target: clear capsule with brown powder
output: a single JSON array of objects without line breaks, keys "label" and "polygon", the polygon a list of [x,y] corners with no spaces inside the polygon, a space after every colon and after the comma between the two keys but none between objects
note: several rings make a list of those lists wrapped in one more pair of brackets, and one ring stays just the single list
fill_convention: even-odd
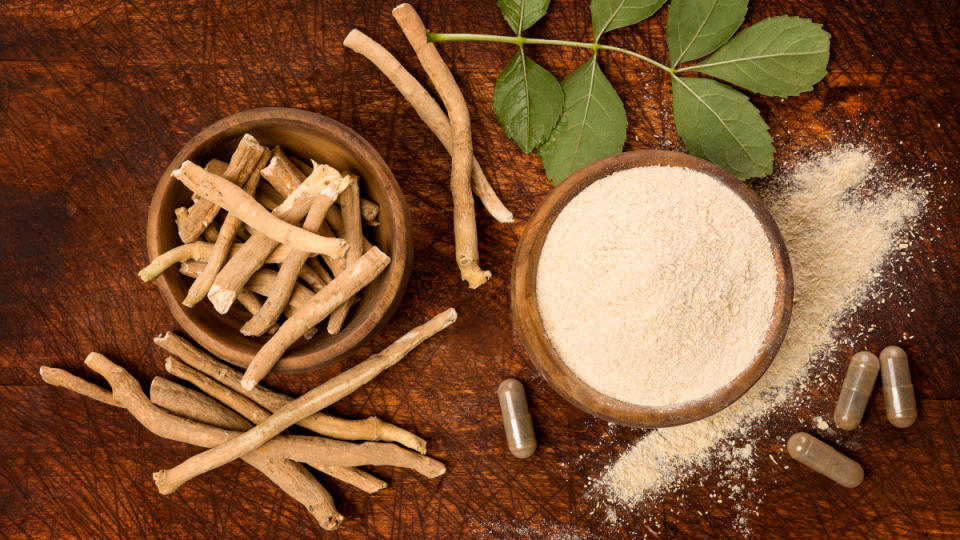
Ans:
[{"label": "clear capsule with brown powder", "polygon": [[917,417],[917,411],[914,390],[911,379],[907,354],[903,349],[897,346],[887,346],[880,354],[879,358],[882,383],[882,389],[886,410],[886,415],[889,422],[897,428],[909,428],[915,421]]},{"label": "clear capsule with brown powder", "polygon": [[862,351],[857,353],[851,358],[837,403],[834,414],[834,420],[837,427],[844,430],[852,430],[857,428],[860,424],[874,387],[880,368],[880,363],[877,356],[867,351]]},{"label": "clear capsule with brown powder", "polygon": [[802,464],[834,481],[844,487],[853,488],[859,486],[864,478],[864,471],[858,463],[822,441],[805,432],[799,432],[792,435],[788,441],[787,448],[791,457]]},{"label": "clear capsule with brown powder", "polygon": [[528,406],[523,386],[518,380],[510,378],[503,381],[498,387],[498,396],[502,414],[504,427],[509,451],[516,457],[522,459],[530,457],[536,449],[537,445],[532,418]]}]

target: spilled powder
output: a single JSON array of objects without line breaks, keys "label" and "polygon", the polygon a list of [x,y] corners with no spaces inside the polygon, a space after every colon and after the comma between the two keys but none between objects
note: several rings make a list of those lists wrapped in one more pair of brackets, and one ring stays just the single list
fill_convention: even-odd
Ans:
[{"label": "spilled powder", "polygon": [[[791,323],[780,352],[764,376],[745,396],[720,413],[694,423],[652,431],[625,451],[595,482],[608,501],[629,507],[695,480],[694,471],[715,462],[726,462],[726,474],[752,475],[753,447],[736,442],[752,431],[763,431],[764,420],[777,410],[794,403],[812,378],[811,367],[834,347],[839,336],[832,335],[833,329],[866,300],[874,298],[876,285],[888,257],[903,246],[913,224],[926,204],[927,192],[906,182],[883,182],[877,189],[871,181],[876,173],[874,157],[864,148],[844,147],[803,162],[791,173],[775,181],[763,195],[784,236],[793,266],[795,294]],[[826,421],[820,418],[813,423],[821,430]],[[744,522],[739,524],[738,532],[747,533]]]},{"label": "spilled powder", "polygon": [[680,167],[649,166],[619,171],[590,185],[568,203],[549,230],[540,258],[537,276],[537,301],[546,332],[561,358],[580,379],[599,392],[629,403],[650,406],[671,406],[701,399],[725,386],[751,365],[770,327],[776,298],[777,274],[771,245],[753,211],[729,188],[704,173]]}]

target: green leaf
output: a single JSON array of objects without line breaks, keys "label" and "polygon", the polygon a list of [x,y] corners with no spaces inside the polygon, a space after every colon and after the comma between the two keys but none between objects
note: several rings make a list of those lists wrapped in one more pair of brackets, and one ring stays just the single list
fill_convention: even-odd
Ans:
[{"label": "green leaf", "polygon": [[772,171],[774,148],[767,126],[756,107],[752,105],[746,96],[725,84],[707,78],[687,78],[672,76],[674,119],[678,132],[690,153],[718,164],[740,178],[745,179],[769,175]]},{"label": "green leaf", "polygon": [[748,0],[673,0],[668,9],[666,37],[671,61],[671,67],[675,67],[683,62],[700,58],[714,51],[729,40],[743,23],[748,5]]},{"label": "green leaf", "polygon": [[497,4],[502,14],[510,27],[515,33],[519,35],[521,31],[526,30],[542,18],[546,13],[549,6],[550,0],[498,0]]},{"label": "green leaf", "polygon": [[719,78],[748,90],[770,96],[785,97],[794,96],[809,90],[826,75],[826,66],[829,59],[830,34],[822,29],[822,25],[815,23],[808,19],[788,16],[768,18],[743,30],[702,63],[683,70],[695,70]]},{"label": "green leaf", "polygon": [[591,14],[594,38],[598,39],[603,34],[616,29],[632,25],[650,17],[663,6],[666,0],[591,0]]},{"label": "green leaf", "polygon": [[594,161],[622,151],[626,138],[627,117],[622,101],[599,67],[596,53],[590,60],[578,68],[563,81],[564,104],[562,116],[547,140],[539,149],[547,176],[555,184],[559,184],[573,172]]},{"label": "green leaf", "polygon": [[563,109],[564,95],[560,84],[551,73],[528,57],[521,48],[499,75],[496,82],[493,100],[493,108],[501,125],[508,136],[519,145],[524,153],[529,153],[545,141],[556,124]]}]

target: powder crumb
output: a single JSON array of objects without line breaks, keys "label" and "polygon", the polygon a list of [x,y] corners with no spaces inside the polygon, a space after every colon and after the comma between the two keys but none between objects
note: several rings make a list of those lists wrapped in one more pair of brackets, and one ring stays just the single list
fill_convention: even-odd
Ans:
[{"label": "powder crumb", "polygon": [[619,171],[591,184],[568,203],[550,228],[538,262],[537,297],[544,328],[559,356],[579,378],[600,393],[629,403],[647,406],[673,406],[702,399],[728,384],[751,365],[768,332],[773,318],[778,281],[772,246],[751,208],[731,189],[704,173],[680,167],[650,166]]},{"label": "powder crumb", "polygon": [[[763,423],[775,412],[797,410],[809,405],[812,394],[802,390],[807,386],[823,387],[836,378],[831,373],[842,366],[830,366],[830,353],[840,346],[851,348],[861,344],[866,328],[857,335],[837,335],[836,331],[859,306],[891,295],[881,287],[896,269],[888,268],[901,243],[916,235],[912,228],[927,203],[928,193],[908,180],[882,178],[872,154],[862,147],[842,147],[801,162],[792,172],[774,180],[761,194],[783,233],[792,263],[796,296],[789,330],[777,357],[757,384],[740,399],[723,411],[694,423],[651,431],[607,467],[595,486],[608,502],[629,508],[681,489],[699,469],[720,468],[721,482],[736,487],[728,491],[736,499],[742,496],[744,480],[756,483],[753,447],[745,445],[736,448],[734,441],[743,440],[745,427],[757,436],[771,437]],[[732,524],[740,534],[748,534],[747,519]],[[814,421],[818,429],[828,423],[820,417]]]},{"label": "powder crumb", "polygon": [[821,417],[819,416],[814,418],[813,424],[816,428],[818,430],[822,431],[826,431],[830,429],[830,427],[827,421]]}]

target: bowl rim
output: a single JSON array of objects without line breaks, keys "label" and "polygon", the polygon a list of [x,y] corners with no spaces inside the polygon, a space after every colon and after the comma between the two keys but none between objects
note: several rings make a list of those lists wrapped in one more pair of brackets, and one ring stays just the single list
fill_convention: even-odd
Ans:
[{"label": "bowl rim", "polygon": [[[396,218],[391,220],[381,219],[381,226],[393,227],[393,240],[390,251],[391,263],[380,277],[387,279],[388,287],[382,298],[390,297],[388,302],[378,302],[369,317],[347,326],[338,334],[328,337],[316,348],[308,348],[285,354],[271,372],[301,372],[315,369],[347,357],[385,325],[397,309],[406,289],[412,266],[412,227],[408,208],[401,188],[383,158],[371,144],[349,127],[331,118],[308,110],[280,107],[265,107],[246,110],[224,117],[207,126],[185,143],[172,159],[160,177],[149,206],[146,233],[148,258],[152,260],[160,254],[160,229],[171,216],[161,216],[159,211],[167,192],[177,184],[171,174],[204,144],[228,131],[248,131],[266,123],[284,122],[304,126],[337,142],[374,170]],[[171,276],[179,276],[175,264],[154,280],[163,299],[176,322],[191,339],[213,354],[239,367],[248,366],[253,356],[247,351],[221,339],[217,333],[207,331],[196,322],[187,307],[174,294],[170,282]]]},{"label": "bowl rim", "polygon": [[[709,416],[732,404],[756,383],[773,361],[786,333],[791,314],[793,291],[793,275],[785,243],[773,217],[754,191],[743,182],[719,166],[688,154],[659,150],[638,150],[622,153],[599,160],[577,171],[552,190],[530,218],[518,245],[512,270],[511,307],[514,326],[533,366],[562,397],[583,411],[611,422],[634,427],[649,428],[664,427],[692,422]],[[758,219],[770,243],[778,273],[777,298],[774,307],[774,316],[761,348],[751,365],[726,385],[697,401],[662,407],[636,405],[607,396],[592,388],[575,374],[561,359],[551,344],[542,323],[536,298],[536,276],[541,250],[555,219],[569,202],[592,183],[615,172],[638,167],[658,165],[689,168],[709,175],[731,190],[748,205]]]}]

